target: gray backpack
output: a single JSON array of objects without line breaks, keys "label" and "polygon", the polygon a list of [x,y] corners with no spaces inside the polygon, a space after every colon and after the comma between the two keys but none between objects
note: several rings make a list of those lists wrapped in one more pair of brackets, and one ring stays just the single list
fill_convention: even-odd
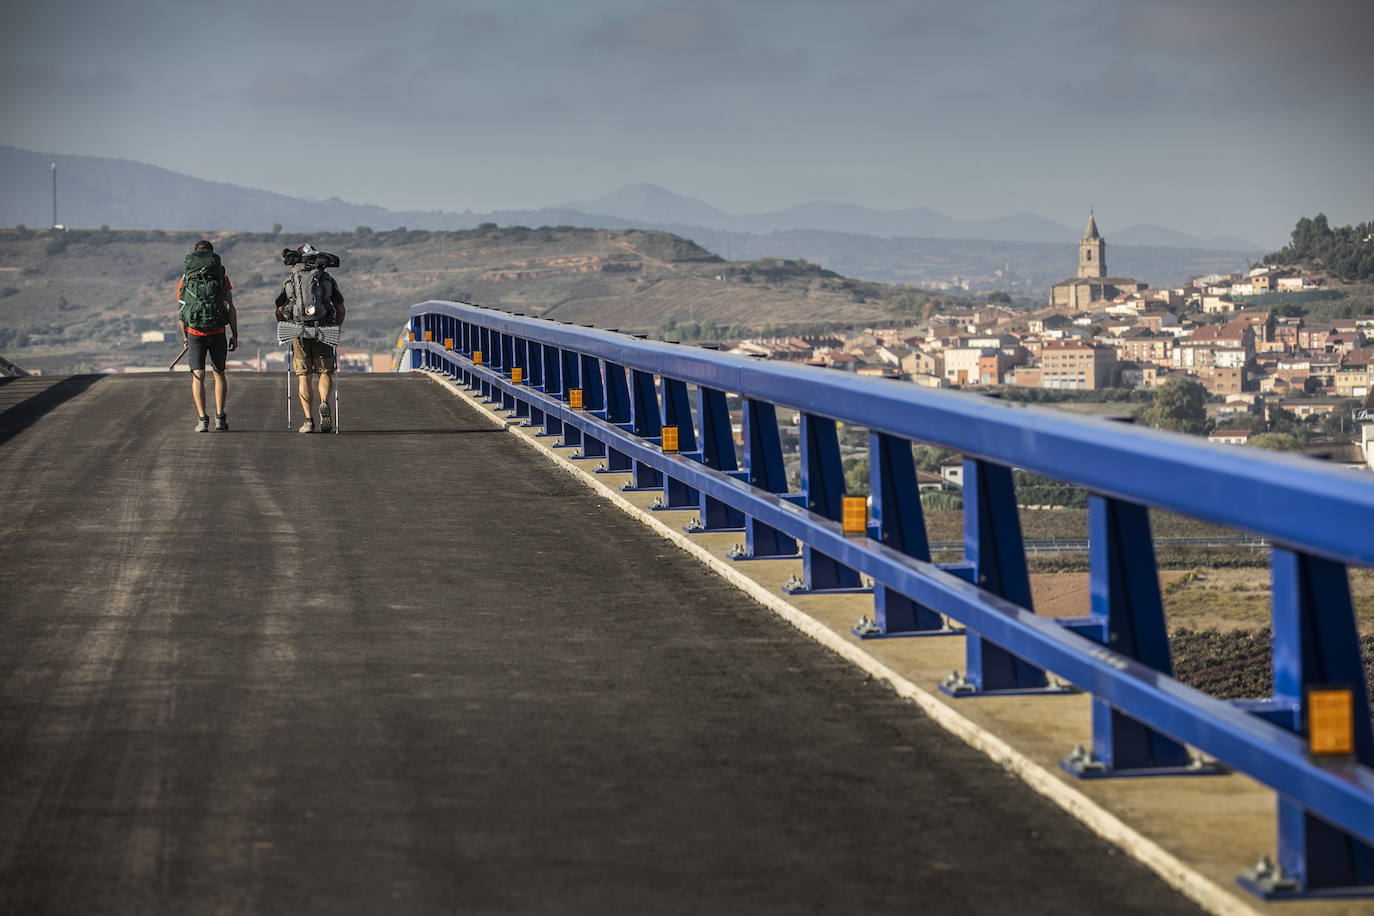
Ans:
[{"label": "gray backpack", "polygon": [[293,270],[292,275],[285,283],[288,301],[283,310],[285,320],[311,325],[332,325],[337,323],[337,311],[332,300],[336,287],[333,279],[322,267],[311,271]]}]

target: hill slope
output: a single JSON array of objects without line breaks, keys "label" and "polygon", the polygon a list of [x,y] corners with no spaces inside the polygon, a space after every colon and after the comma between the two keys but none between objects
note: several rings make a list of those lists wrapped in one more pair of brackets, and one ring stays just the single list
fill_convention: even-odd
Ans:
[{"label": "hill slope", "polygon": [[[350,232],[361,225],[384,231],[403,226],[434,231],[473,229],[486,222],[506,226],[564,225],[591,228],[671,231],[720,253],[730,250],[739,257],[804,257],[845,275],[883,283],[954,286],[1047,298],[1051,284],[1072,274],[1079,231],[1026,212],[992,220],[959,221],[925,208],[881,211],[851,205],[815,202],[772,213],[735,215],[651,184],[630,185],[592,200],[539,209],[472,213],[396,211],[334,199],[315,201],[200,179],[131,161],[85,156],[57,156],[0,146],[0,225],[48,226],[52,211],[50,162],[58,166],[58,220],[69,227],[168,228],[201,231],[209,229],[261,232],[279,223],[288,232]],[[1204,240],[1159,227],[1132,227],[1109,233],[1114,269],[1156,285],[1174,285],[1189,276],[1244,268],[1260,252],[1241,239]],[[803,251],[787,247],[800,236],[807,240]]]},{"label": "hill slope", "polygon": [[[458,300],[574,322],[649,334],[668,324],[710,324],[748,334],[827,323],[857,326],[926,314],[939,303],[957,304],[959,299],[848,279],[810,264],[769,259],[731,264],[685,239],[661,232],[516,227],[433,233],[418,230],[310,235],[314,246],[337,253],[344,263],[334,273],[348,302],[348,346],[381,350],[391,345],[412,304],[432,298]],[[139,331],[175,328],[175,286],[197,234],[132,231],[44,231],[0,229],[0,353],[22,366],[64,372],[114,363],[149,363],[168,346],[138,344]],[[303,235],[211,233],[231,279],[245,347],[273,349],[272,303],[286,274],[279,253],[308,239]],[[694,336],[685,326],[676,335]]]}]

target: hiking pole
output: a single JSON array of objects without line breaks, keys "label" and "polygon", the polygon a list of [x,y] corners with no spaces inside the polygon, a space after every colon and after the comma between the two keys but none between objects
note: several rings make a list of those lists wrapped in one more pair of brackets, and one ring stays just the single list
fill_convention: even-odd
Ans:
[{"label": "hiking pole", "polygon": [[334,402],[334,432],[336,435],[340,433],[339,422],[339,401],[340,381],[342,374],[342,368],[338,362],[336,348],[335,359]]},{"label": "hiking pole", "polygon": [[183,348],[171,365],[169,365],[169,371],[171,371],[188,351],[189,343],[184,341]]},{"label": "hiking pole", "polygon": [[291,418],[292,406],[291,373],[292,375],[291,356],[291,350],[289,347],[287,351],[285,370],[286,388],[287,424],[287,429],[290,430],[292,422]]}]

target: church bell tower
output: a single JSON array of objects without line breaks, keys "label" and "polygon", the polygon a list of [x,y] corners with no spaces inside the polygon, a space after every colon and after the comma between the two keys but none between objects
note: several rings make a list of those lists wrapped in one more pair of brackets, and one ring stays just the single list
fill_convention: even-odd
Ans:
[{"label": "church bell tower", "polygon": [[1077,275],[1080,278],[1102,278],[1107,276],[1105,262],[1105,241],[1099,234],[1094,217],[1090,210],[1090,217],[1084,237],[1080,240],[1078,248],[1079,252]]}]

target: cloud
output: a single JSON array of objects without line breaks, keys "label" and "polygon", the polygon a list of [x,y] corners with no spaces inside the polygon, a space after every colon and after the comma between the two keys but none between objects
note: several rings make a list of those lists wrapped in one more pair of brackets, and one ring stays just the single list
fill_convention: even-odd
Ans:
[{"label": "cloud", "polygon": [[671,5],[618,16],[608,16],[604,22],[588,31],[585,42],[590,49],[611,54],[631,54],[642,57],[715,55],[727,50],[741,47],[740,35],[727,12],[709,4],[675,3]]},{"label": "cloud", "polygon": [[1214,95],[1220,103],[1274,106],[1361,102],[1365,113],[1374,111],[1369,85],[1374,81],[1374,55],[1369,54],[1369,36],[1374,33],[1374,4],[1364,0],[1306,0],[1302,4],[1281,0],[1213,0],[1204,4],[1189,0],[1156,0],[1150,3],[1133,4],[1122,12],[1123,27],[1139,35],[1142,43],[1168,58],[1203,96]]},{"label": "cloud", "polygon": [[110,69],[89,73],[79,73],[48,65],[26,66],[9,65],[0,68],[0,86],[4,87],[4,96],[8,99],[19,94],[28,93],[51,97],[67,95],[113,96],[133,91],[139,85],[125,73]]},{"label": "cloud", "polygon": [[785,39],[781,30],[765,31],[732,10],[708,3],[676,2],[627,14],[611,15],[587,29],[579,45],[614,72],[633,67],[638,77],[650,83],[681,80],[685,74],[704,83],[798,80],[808,73],[811,56],[806,49]]}]

